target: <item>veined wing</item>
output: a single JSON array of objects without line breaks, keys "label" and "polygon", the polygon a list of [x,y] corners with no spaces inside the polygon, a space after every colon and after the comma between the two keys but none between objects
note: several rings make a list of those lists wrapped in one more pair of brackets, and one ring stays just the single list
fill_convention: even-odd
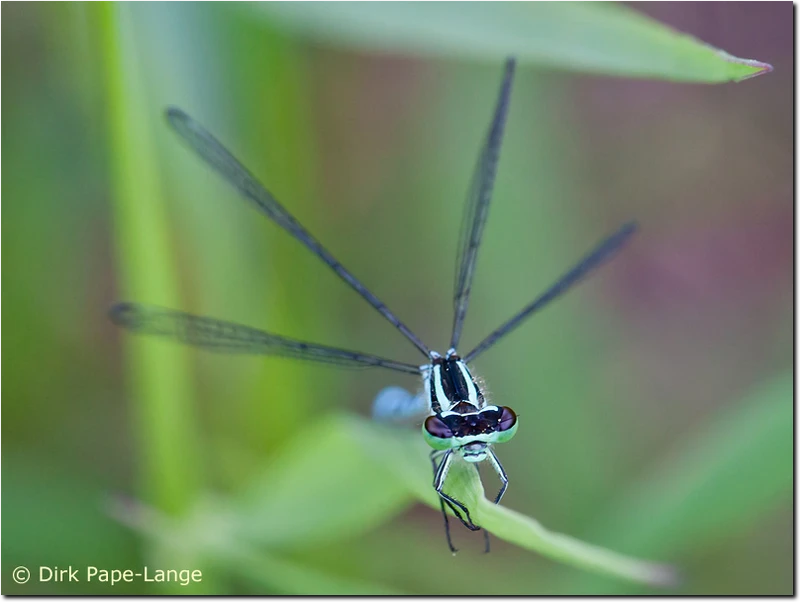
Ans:
[{"label": "veined wing", "polygon": [[479,345],[465,356],[464,361],[469,362],[485,351],[518,326],[531,315],[544,307],[556,298],[563,294],[593,270],[615,255],[630,238],[636,230],[636,222],[629,222],[624,225],[615,233],[603,241],[545,292],[535,299],[484,339]]},{"label": "veined wing", "polygon": [[215,169],[247,199],[259,210],[288,232],[316,255],[353,289],[392,324],[427,357],[431,352],[411,330],[403,323],[371,292],[317,241],[274,197],[215,137],[181,109],[171,106],[167,111],[167,119],[172,127],[202,159]]},{"label": "veined wing", "polygon": [[131,303],[121,303],[112,308],[110,315],[113,322],[135,333],[159,336],[214,352],[250,355],[272,355],[353,367],[379,367],[405,373],[420,374],[420,367],[368,354],[294,340],[239,324],[158,307]]},{"label": "veined wing", "polygon": [[468,195],[460,233],[456,272],[454,296],[454,320],[450,348],[456,349],[459,343],[465,317],[467,312],[478,250],[489,211],[508,111],[516,61],[510,57],[506,62],[504,75],[491,124],[474,170]]}]

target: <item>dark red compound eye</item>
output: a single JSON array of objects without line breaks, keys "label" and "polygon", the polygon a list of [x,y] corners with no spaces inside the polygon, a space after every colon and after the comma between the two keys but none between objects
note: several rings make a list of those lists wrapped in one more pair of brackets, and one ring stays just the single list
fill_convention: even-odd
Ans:
[{"label": "dark red compound eye", "polygon": [[432,436],[438,438],[445,439],[453,437],[453,433],[449,427],[440,419],[436,416],[429,416],[425,421],[424,426],[425,430]]},{"label": "dark red compound eye", "polygon": [[507,430],[513,427],[516,423],[517,417],[513,410],[508,407],[501,407],[502,413],[500,419],[498,423],[498,430],[503,431]]}]

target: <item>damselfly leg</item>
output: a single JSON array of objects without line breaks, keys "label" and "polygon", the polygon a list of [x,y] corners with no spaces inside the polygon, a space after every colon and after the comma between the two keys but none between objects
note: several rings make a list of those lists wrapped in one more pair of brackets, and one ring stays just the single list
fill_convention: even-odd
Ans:
[{"label": "damselfly leg", "polygon": [[[443,492],[442,489],[452,458],[452,451],[445,452],[434,450],[430,455],[434,477],[434,488],[439,495],[440,506],[444,522],[445,531],[447,542],[451,552],[456,553],[457,551],[452,542],[449,523],[449,518],[445,506],[447,506],[465,527],[473,531],[480,530],[480,527],[474,524],[471,519],[467,507],[456,499]],[[441,458],[441,462],[437,463],[438,458]],[[466,518],[462,516],[462,510]]]},{"label": "damselfly leg", "polygon": [[501,488],[494,500],[494,504],[499,504],[507,489],[508,483],[508,479],[504,469],[498,459],[494,451],[490,449],[488,452],[488,458],[492,467],[493,467],[501,481]]}]

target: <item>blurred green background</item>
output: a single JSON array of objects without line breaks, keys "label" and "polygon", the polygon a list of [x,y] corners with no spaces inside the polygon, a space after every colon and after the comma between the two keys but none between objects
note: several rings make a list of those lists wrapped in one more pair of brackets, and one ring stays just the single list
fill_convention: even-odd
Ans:
[{"label": "blurred green background", "polygon": [[[168,104],[181,106],[222,139],[308,228],[432,347],[443,351],[449,336],[455,252],[463,200],[500,81],[502,55],[490,52],[380,53],[295,27],[279,10],[262,5],[4,3],[2,8],[4,188],[4,341],[2,593],[602,593],[649,592],[589,575],[495,539],[492,555],[482,556],[482,537],[455,528],[458,557],[449,556],[438,512],[393,492],[376,472],[374,493],[330,479],[358,516],[334,535],[269,538],[280,525],[322,524],[330,514],[325,494],[309,500],[304,488],[344,469],[336,451],[307,458],[303,474],[281,474],[333,413],[367,414],[374,394],[387,383],[416,388],[416,380],[386,372],[340,370],[278,359],[218,356],[125,335],[108,322],[105,311],[120,299],[165,305],[260,327],[280,334],[417,362],[416,351],[308,252],[247,206],[168,131],[161,114]],[[653,3],[635,9],[736,55],[770,62],[775,72],[740,84],[683,84],[570,73],[521,59],[489,224],[485,232],[463,341],[468,348],[540,292],[601,238],[634,217],[642,228],[625,252],[475,363],[495,402],[513,406],[522,417],[519,435],[497,450],[512,481],[503,505],[535,517],[548,527],[624,553],[676,564],[686,575],[680,593],[783,594],[792,593],[792,6],[788,3]],[[204,582],[186,587],[142,584],[13,583],[11,571],[17,567],[200,568]],[[233,522],[241,499],[264,511],[264,540],[215,539]],[[133,500],[159,510],[150,519]]]}]

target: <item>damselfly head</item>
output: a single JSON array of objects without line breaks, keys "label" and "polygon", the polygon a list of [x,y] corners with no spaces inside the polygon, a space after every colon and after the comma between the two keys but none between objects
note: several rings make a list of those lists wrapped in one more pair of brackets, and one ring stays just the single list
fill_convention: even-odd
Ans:
[{"label": "damselfly head", "polygon": [[505,442],[511,439],[516,432],[518,424],[516,413],[509,407],[487,406],[479,410],[474,406],[466,402],[457,403],[451,410],[429,416],[423,424],[423,435],[427,443],[435,450],[456,450],[466,461],[479,462],[485,459],[487,455],[486,448],[492,444]]}]

